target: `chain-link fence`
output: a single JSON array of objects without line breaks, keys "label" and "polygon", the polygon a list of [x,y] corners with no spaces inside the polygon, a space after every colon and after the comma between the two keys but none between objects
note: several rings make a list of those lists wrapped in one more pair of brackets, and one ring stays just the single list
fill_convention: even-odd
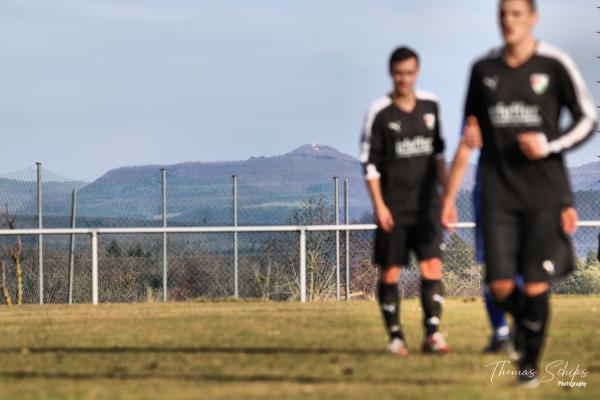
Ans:
[{"label": "chain-link fence", "polygon": [[[43,228],[92,227],[161,227],[165,217],[168,226],[224,227],[234,225],[234,213],[240,226],[285,225],[303,226],[336,224],[336,199],[340,205],[338,219],[340,223],[372,223],[373,219],[365,187],[350,179],[349,196],[345,198],[346,180],[340,177],[338,197],[334,179],[323,183],[286,182],[286,188],[257,185],[239,178],[235,188],[232,176],[203,178],[168,173],[164,200],[161,172],[159,168],[116,180],[107,175],[91,184],[69,180],[43,169],[32,168],[0,176],[1,226],[6,229],[11,221],[14,228],[38,228],[38,176],[42,184]],[[279,300],[297,300],[300,296],[300,242],[298,232],[239,232],[236,247],[233,233],[170,233],[166,236],[167,296],[169,300],[231,297],[237,292],[240,297]],[[345,232],[306,232],[306,294],[309,301],[343,298],[369,298],[373,296],[377,275],[371,259],[374,232],[370,230]],[[138,302],[163,300],[164,293],[163,234],[103,234],[99,236],[98,259],[98,287],[100,302]],[[45,303],[90,302],[92,298],[92,248],[87,235],[44,235],[43,240],[43,299]],[[15,236],[2,236],[0,240],[1,284],[13,301],[17,301],[20,278],[24,303],[39,303],[39,236],[21,236],[19,247]],[[477,296],[481,293],[482,267],[474,262],[474,229],[461,229],[445,238],[444,279],[447,294],[451,296]],[[600,264],[597,259],[598,234],[600,227],[581,227],[572,239],[577,255],[576,273],[553,285],[557,293],[600,293]],[[580,217],[584,220],[600,220],[600,195],[596,192],[577,192],[576,196]],[[419,272],[414,259],[402,272],[401,285],[404,296],[416,296],[419,290]],[[462,191],[457,201],[461,221],[472,221],[471,193]],[[16,268],[14,256],[18,256],[20,271]]]}]

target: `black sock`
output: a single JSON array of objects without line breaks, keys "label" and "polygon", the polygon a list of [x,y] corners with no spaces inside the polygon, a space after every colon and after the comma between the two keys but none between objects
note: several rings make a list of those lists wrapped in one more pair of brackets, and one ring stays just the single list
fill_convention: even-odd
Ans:
[{"label": "black sock", "polygon": [[510,313],[513,317],[515,321],[519,321],[523,310],[524,302],[524,297],[521,289],[515,286],[512,292],[507,296],[503,298],[499,299],[494,294],[494,303],[498,308],[502,310]]},{"label": "black sock", "polygon": [[405,340],[400,322],[400,299],[398,285],[394,284],[389,285],[379,281],[378,288],[378,298],[386,329],[391,339],[392,338],[399,338]]},{"label": "black sock", "polygon": [[549,300],[548,291],[536,296],[525,296],[525,305],[520,325],[523,328],[525,339],[524,353],[521,362],[521,369],[533,369],[537,370],[539,360],[545,337],[545,333],[549,315]]},{"label": "black sock", "polygon": [[501,310],[508,312],[512,315],[514,323],[512,334],[512,340],[516,350],[519,354],[523,354],[525,351],[525,332],[522,326],[522,316],[525,305],[525,297],[521,289],[517,286],[515,286],[512,292],[507,297],[499,299],[494,295],[494,304]]},{"label": "black sock", "polygon": [[442,284],[440,280],[429,280],[422,277],[421,284],[421,298],[424,315],[424,324],[427,336],[431,335],[438,331],[440,322],[443,300],[444,302]]}]

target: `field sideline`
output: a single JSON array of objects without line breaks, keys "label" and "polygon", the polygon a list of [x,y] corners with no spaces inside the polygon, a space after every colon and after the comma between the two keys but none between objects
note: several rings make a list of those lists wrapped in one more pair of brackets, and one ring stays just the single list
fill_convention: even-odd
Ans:
[{"label": "field sideline", "polygon": [[420,355],[417,350],[421,339],[420,305],[416,299],[403,300],[402,317],[412,355],[402,360],[384,352],[386,338],[376,303],[372,301],[332,302],[313,304],[233,301],[144,304],[61,305],[0,307],[0,399],[256,399],[260,398],[345,399],[526,399],[600,398],[600,296],[570,296],[553,298],[551,332],[542,365],[559,360],[569,361],[568,369],[586,369],[589,375],[573,379],[586,382],[587,387],[567,390],[558,386],[558,380],[571,380],[557,376],[535,392],[512,388],[514,377],[502,376],[490,381],[493,368],[484,366],[506,358],[479,354],[490,333],[482,302],[478,300],[447,299],[443,327],[454,353],[443,357]]}]

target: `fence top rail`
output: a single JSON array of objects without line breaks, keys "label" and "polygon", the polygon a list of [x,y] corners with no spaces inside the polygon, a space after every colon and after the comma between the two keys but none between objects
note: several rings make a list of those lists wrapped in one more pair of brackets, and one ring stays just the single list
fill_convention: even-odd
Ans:
[{"label": "fence top rail", "polygon": [[12,230],[4,229],[0,230],[0,236],[27,235],[58,235],[81,234],[136,234],[181,233],[223,233],[246,232],[288,232],[311,231],[351,231],[372,230],[376,229],[376,225],[370,224],[355,224],[351,225],[308,225],[304,226],[298,225],[270,226],[237,226],[201,227],[125,227],[103,228],[55,228],[33,229],[16,229]]},{"label": "fence top rail", "polygon": [[[346,224],[342,225],[294,225],[272,226],[248,226],[198,227],[141,227],[99,228],[54,228],[32,229],[0,229],[0,236],[31,235],[59,235],[82,234],[149,234],[170,233],[174,234],[189,233],[223,233],[246,232],[284,232],[317,231],[360,231],[375,230],[377,227],[373,224]],[[578,227],[600,227],[600,221],[578,221]],[[475,223],[471,222],[453,223],[453,227],[459,229],[469,229],[475,227]]]}]

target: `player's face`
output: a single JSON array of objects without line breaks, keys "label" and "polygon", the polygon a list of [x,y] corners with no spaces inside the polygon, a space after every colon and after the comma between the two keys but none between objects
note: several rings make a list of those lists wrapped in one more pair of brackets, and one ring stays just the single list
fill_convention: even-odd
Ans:
[{"label": "player's face", "polygon": [[499,19],[503,39],[506,45],[512,46],[521,43],[531,37],[534,28],[538,19],[537,13],[532,9],[527,1],[523,0],[503,0],[500,2]]},{"label": "player's face", "polygon": [[403,97],[413,93],[419,70],[418,64],[416,58],[413,57],[393,64],[390,72],[394,85],[395,92]]}]

